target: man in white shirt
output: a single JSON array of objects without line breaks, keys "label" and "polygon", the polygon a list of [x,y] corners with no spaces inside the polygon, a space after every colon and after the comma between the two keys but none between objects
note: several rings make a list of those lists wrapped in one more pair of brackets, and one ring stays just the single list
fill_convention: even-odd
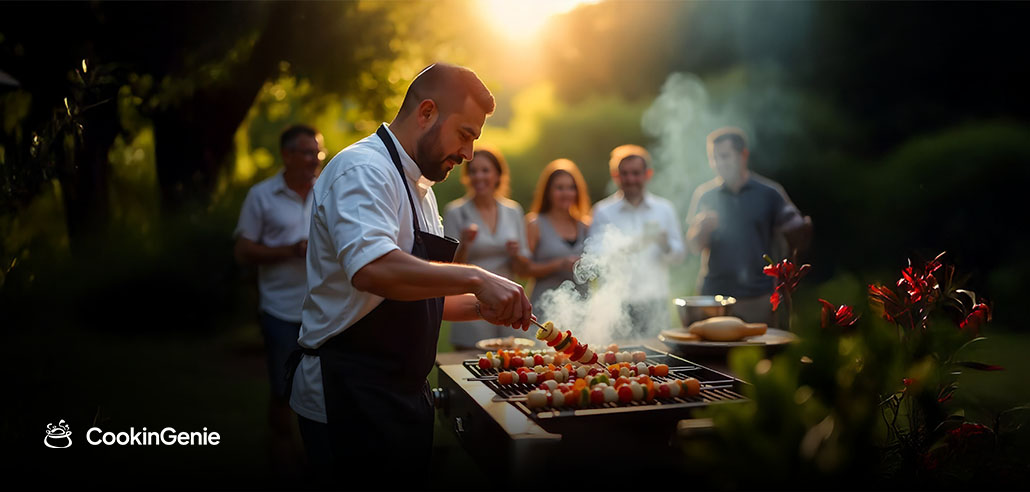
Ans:
[{"label": "man in white shirt", "polygon": [[617,229],[618,233],[631,237],[635,246],[627,253],[635,256],[628,272],[613,281],[626,282],[629,286],[626,302],[634,335],[649,336],[667,328],[669,323],[669,266],[682,261],[685,254],[681,231],[674,207],[670,201],[647,192],[646,187],[653,175],[650,155],[644,148],[636,145],[623,145],[613,149],[609,163],[611,174],[620,190],[595,204],[590,236],[604,235],[609,227]]},{"label": "man in white shirt", "polygon": [[315,185],[307,264],[309,290],[304,302],[299,343],[302,349],[291,361],[296,369],[290,402],[297,415],[309,458],[317,473],[339,481],[358,474],[406,483],[423,478],[432,450],[433,406],[426,377],[434,365],[441,318],[456,321],[481,319],[526,330],[531,323],[531,306],[520,285],[475,266],[449,264],[458,243],[444,236],[432,183],[444,180],[453,167],[470,158],[486,117],[494,108],[493,96],[470,69],[435,63],[414,79],[393,122],[337,154],[327,165]]},{"label": "man in white shirt", "polygon": [[301,309],[307,289],[305,258],[312,203],[311,191],[325,155],[321,133],[307,125],[292,125],[280,135],[280,152],[284,165],[282,170],[252,187],[244,201],[235,233],[236,241],[234,252],[238,262],[258,266],[259,322],[264,338],[271,391],[268,416],[271,429],[270,453],[273,465],[287,467],[293,455],[292,417],[286,392],[285,368],[288,357],[296,348],[301,322]]}]

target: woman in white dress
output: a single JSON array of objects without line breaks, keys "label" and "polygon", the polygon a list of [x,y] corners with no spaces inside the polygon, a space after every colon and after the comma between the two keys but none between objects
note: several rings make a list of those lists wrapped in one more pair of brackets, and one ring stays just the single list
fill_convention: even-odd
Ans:
[{"label": "woman in white dress", "polygon": [[[478,144],[473,159],[463,167],[461,179],[467,191],[465,196],[448,204],[445,208],[443,223],[446,235],[459,238],[461,242],[455,255],[455,262],[474,264],[491,272],[510,279],[514,278],[512,255],[517,254],[525,257],[529,255],[522,208],[518,203],[507,198],[510,178],[507,165],[501,153],[494,148]],[[450,340],[457,350],[472,349],[478,340],[513,335],[510,327],[492,325],[484,321],[453,322]]]}]

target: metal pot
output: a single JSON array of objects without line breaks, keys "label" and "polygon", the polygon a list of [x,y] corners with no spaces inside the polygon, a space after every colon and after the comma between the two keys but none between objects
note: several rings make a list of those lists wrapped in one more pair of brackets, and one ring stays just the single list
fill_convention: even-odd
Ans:
[{"label": "metal pot", "polygon": [[693,296],[682,298],[676,298],[674,301],[683,327],[688,327],[694,322],[717,316],[731,316],[733,312],[733,306],[736,302],[735,298],[728,296],[716,295],[714,296]]}]

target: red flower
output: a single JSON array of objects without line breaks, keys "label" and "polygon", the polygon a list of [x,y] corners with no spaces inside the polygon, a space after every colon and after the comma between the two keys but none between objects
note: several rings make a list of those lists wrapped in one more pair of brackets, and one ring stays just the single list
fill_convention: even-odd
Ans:
[{"label": "red flower", "polygon": [[991,320],[991,310],[985,303],[979,303],[974,306],[966,318],[960,323],[959,328],[964,331],[969,330],[975,335],[979,333],[980,327]]},{"label": "red flower", "polygon": [[904,301],[891,289],[885,286],[870,284],[868,289],[871,301],[875,304],[879,305],[883,312],[883,318],[890,322],[899,323],[902,316],[910,310],[910,306]]},{"label": "red flower", "polygon": [[946,253],[942,252],[933,260],[926,263],[922,269],[918,269],[913,266],[909,259],[909,266],[902,271],[902,278],[898,280],[897,286],[906,290],[909,296],[911,304],[918,303],[923,300],[932,300],[938,290],[938,283],[934,274],[942,265],[939,260]]},{"label": "red flower", "polygon": [[770,302],[774,311],[776,311],[783,297],[788,296],[795,290],[802,277],[806,274],[811,267],[809,264],[805,264],[798,268],[789,260],[785,259],[778,263],[773,263],[771,259],[766,256],[766,260],[771,263],[763,268],[763,274],[777,278],[777,284],[770,298]]},{"label": "red flower", "polygon": [[916,381],[912,378],[903,378],[902,382],[906,388],[912,385]]},{"label": "red flower", "polygon": [[821,325],[824,330],[831,324],[841,328],[851,328],[857,321],[860,316],[856,315],[851,307],[846,305],[841,305],[835,308],[834,305],[822,299],[818,300],[822,304]]},{"label": "red flower", "polygon": [[982,424],[970,423],[967,422],[956,428],[949,430],[946,439],[949,444],[955,444],[959,441],[967,439],[972,437],[986,434],[990,429]]},{"label": "red flower", "polygon": [[936,470],[939,466],[939,461],[932,453],[928,452],[920,455],[921,464],[924,470],[928,471],[932,471]]},{"label": "red flower", "polygon": [[781,263],[775,263],[768,265],[763,268],[763,273],[769,276],[775,277],[781,282],[790,277],[794,270],[794,264],[785,258]]}]

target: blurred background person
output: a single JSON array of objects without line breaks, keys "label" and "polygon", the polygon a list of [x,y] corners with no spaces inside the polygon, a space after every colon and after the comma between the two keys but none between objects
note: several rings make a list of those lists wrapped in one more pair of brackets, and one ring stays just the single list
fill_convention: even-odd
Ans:
[{"label": "blurred background person", "polygon": [[[748,168],[749,151],[745,134],[740,128],[726,127],[713,131],[707,138],[707,150],[710,165],[717,175],[714,179],[698,186],[693,195],[688,213],[686,241],[691,252],[702,255],[699,275],[699,292],[703,295],[728,295],[737,298],[732,313],[748,322],[773,323],[770,297],[776,280],[764,274],[762,270],[766,263],[762,256],[768,254],[776,261],[793,256],[794,250],[805,251],[810,240],[812,228],[811,217],[803,217],[780,184],[751,172]],[[776,246],[781,237],[786,246]]]},{"label": "blurred background person", "polygon": [[629,290],[626,301],[632,335],[649,336],[669,327],[671,299],[669,293],[669,267],[683,260],[685,253],[681,231],[674,207],[669,200],[647,192],[647,185],[654,173],[650,154],[641,146],[628,144],[615,147],[610,154],[609,171],[619,190],[595,204],[590,236],[604,235],[609,227],[617,229],[619,233],[630,237],[633,245],[627,253],[635,256],[632,270],[626,273],[625,282],[635,287]]},{"label": "blurred background person", "polygon": [[[574,162],[568,159],[557,159],[547,165],[538,179],[530,212],[526,217],[527,241],[532,255],[528,258],[516,255],[516,271],[519,275],[535,279],[530,299],[538,318],[548,319],[539,301],[544,293],[557,287],[567,280],[575,282],[573,271],[576,262],[582,254],[591,221],[589,192],[586,183],[579,169]],[[585,295],[588,284],[576,284],[576,289]],[[511,252],[514,256],[516,251],[512,248]]]},{"label": "blurred background person", "polygon": [[[508,167],[503,155],[496,148],[479,144],[470,162],[462,168],[461,180],[466,190],[466,196],[447,204],[443,219],[446,236],[460,238],[460,244],[455,254],[454,262],[472,264],[509,279],[515,278],[511,250],[524,257],[529,255],[523,216],[523,208],[515,201],[508,199],[510,178]],[[498,326],[482,320],[452,323],[450,341],[457,350],[472,349],[479,340],[511,335],[511,328],[504,326]]]},{"label": "blurred background person", "polygon": [[306,255],[312,203],[312,186],[320,172],[325,154],[322,135],[310,126],[298,124],[289,127],[280,135],[280,153],[284,166],[275,175],[253,186],[244,200],[235,232],[235,258],[242,264],[256,265],[258,269],[259,321],[264,340],[271,393],[268,416],[272,432],[270,450],[273,466],[281,469],[290,466],[295,456],[293,433],[293,413],[289,406],[286,391],[285,366],[289,354],[296,348],[301,322],[301,311],[306,289]]}]

